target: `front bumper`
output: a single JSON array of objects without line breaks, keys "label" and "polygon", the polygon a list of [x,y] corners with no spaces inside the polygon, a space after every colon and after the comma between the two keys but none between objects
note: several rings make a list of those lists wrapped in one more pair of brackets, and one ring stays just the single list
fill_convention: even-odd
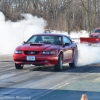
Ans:
[{"label": "front bumper", "polygon": [[[13,57],[14,62],[18,64],[24,64],[22,65],[27,64],[31,64],[41,66],[41,65],[48,66],[55,66],[53,65],[57,64],[58,60],[58,56],[52,55],[35,55],[37,56],[33,55],[35,56],[35,61],[27,61],[26,57],[27,59],[27,56],[26,55],[16,54],[14,54]],[[31,56],[32,56],[32,55],[31,54]]]}]

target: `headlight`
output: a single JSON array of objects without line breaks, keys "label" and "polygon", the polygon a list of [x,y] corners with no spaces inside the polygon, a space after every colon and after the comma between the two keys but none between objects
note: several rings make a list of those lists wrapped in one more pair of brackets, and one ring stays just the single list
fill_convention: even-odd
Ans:
[{"label": "headlight", "polygon": [[15,52],[13,53],[18,54],[22,54],[22,51],[20,50],[15,50]]},{"label": "headlight", "polygon": [[47,55],[53,55],[57,53],[54,51],[43,51],[42,54]]}]

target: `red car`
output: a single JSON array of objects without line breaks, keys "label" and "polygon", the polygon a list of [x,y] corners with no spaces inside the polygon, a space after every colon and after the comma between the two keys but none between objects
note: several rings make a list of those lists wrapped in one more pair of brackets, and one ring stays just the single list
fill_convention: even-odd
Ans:
[{"label": "red car", "polygon": [[72,41],[70,38],[65,35],[61,34],[48,34],[44,33],[42,34],[36,34],[32,36],[25,42],[24,43],[23,45],[18,46],[15,50],[13,55],[13,59],[15,63],[15,68],[18,69],[23,69],[23,66],[26,64],[32,64],[36,66],[53,66],[54,68],[54,70],[59,71],[63,69],[63,64],[70,63],[68,64],[72,67],[75,67],[76,66],[77,54],[77,45],[73,42]]},{"label": "red car", "polygon": [[100,38],[100,28],[96,28],[90,33],[90,37]]}]

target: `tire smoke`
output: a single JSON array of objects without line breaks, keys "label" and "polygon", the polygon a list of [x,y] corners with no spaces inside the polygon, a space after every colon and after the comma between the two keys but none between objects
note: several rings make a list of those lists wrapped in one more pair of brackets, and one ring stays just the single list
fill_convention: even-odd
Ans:
[{"label": "tire smoke", "polygon": [[31,36],[34,34],[43,32],[44,31],[44,27],[48,24],[47,23],[43,18],[39,18],[35,16],[33,16],[30,14],[23,14],[21,15],[25,18],[16,22],[13,22],[9,20],[10,21],[5,21],[5,17],[1,11],[0,13],[0,55],[6,55],[13,54],[14,51],[16,47],[25,41]]},{"label": "tire smoke", "polygon": [[[16,22],[13,22],[9,20],[10,21],[5,21],[5,17],[1,11],[0,14],[0,56],[3,55],[12,55],[16,47],[25,41],[32,35],[38,33],[43,33],[44,31],[45,26],[46,28],[47,23],[43,18],[39,18],[35,16],[33,16],[30,14],[23,14],[21,15],[25,18]],[[77,64],[78,66],[82,66],[91,64],[100,63],[100,55],[99,57],[100,51],[100,47],[96,47],[90,46],[83,44],[77,44],[78,46],[78,60]],[[71,35],[74,36],[71,38],[77,38],[77,37],[79,38],[79,35],[78,37],[77,35],[77,34],[73,32]],[[86,35],[84,34],[82,35],[86,36],[87,36],[87,32]],[[78,38],[78,41],[80,40]],[[83,32],[85,33],[85,31]]]}]

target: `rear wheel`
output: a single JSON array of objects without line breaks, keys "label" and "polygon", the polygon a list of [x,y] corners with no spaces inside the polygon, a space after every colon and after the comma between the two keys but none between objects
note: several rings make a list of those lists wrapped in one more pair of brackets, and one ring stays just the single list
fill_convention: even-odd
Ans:
[{"label": "rear wheel", "polygon": [[63,68],[63,55],[61,53],[58,58],[58,63],[54,66],[54,70],[57,71],[61,71]]},{"label": "rear wheel", "polygon": [[73,61],[72,63],[69,63],[69,66],[72,67],[77,67],[78,54],[78,50],[76,50]]},{"label": "rear wheel", "polygon": [[23,69],[23,66],[25,65],[17,64],[15,62],[15,68],[18,69]]}]

